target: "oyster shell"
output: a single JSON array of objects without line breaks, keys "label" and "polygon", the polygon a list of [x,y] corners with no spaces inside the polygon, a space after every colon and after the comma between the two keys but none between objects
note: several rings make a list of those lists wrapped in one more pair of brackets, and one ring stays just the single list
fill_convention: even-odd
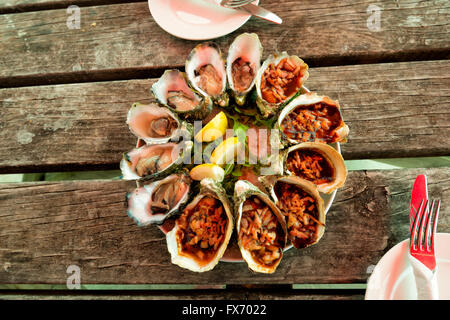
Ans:
[{"label": "oyster shell", "polygon": [[232,91],[235,100],[238,105],[243,105],[245,102],[247,94],[252,90],[256,80],[256,75],[260,67],[262,54],[263,49],[257,34],[253,33],[244,33],[235,38],[230,47],[228,52],[226,68],[229,87]]},{"label": "oyster shell", "polygon": [[345,182],[347,174],[347,170],[343,158],[339,152],[331,146],[323,143],[305,142],[293,146],[283,151],[282,160],[283,171],[287,174],[296,176],[312,182],[317,186],[319,192],[328,194],[343,186]]},{"label": "oyster shell", "polygon": [[204,96],[209,97],[217,104],[222,107],[228,106],[229,101],[229,97],[226,91],[227,85],[227,79],[226,72],[220,49],[215,43],[209,42],[198,44],[190,53],[185,64],[185,69],[189,82],[194,89]]},{"label": "oyster shell", "polygon": [[250,269],[256,272],[267,273],[274,273],[282,258],[283,252],[286,245],[287,237],[286,225],[284,217],[276,205],[272,202],[268,196],[248,181],[244,180],[238,180],[235,185],[235,211],[237,215],[237,219],[236,223],[238,242],[242,257],[247,263]]},{"label": "oyster shell", "polygon": [[312,245],[318,242],[324,233],[325,227],[325,217],[324,202],[314,184],[308,181],[295,176],[283,176],[279,177],[273,176],[266,176],[259,179],[265,184],[276,204],[286,218],[286,225],[289,239],[295,248],[304,248]]},{"label": "oyster shell", "polygon": [[185,163],[190,163],[191,150],[193,145],[193,141],[182,141],[178,143],[171,142],[163,144],[144,145],[129,152],[125,153],[121,161],[120,166],[122,173],[123,179],[128,180],[145,180],[156,179],[170,174],[177,170]]},{"label": "oyster shell", "polygon": [[301,59],[295,55],[289,56],[286,51],[280,54],[270,55],[264,62],[257,74],[256,79],[256,86],[257,96],[256,103],[265,118],[277,114],[280,109],[294,97],[299,94],[303,84],[309,76],[308,65]]},{"label": "oyster shell", "polygon": [[203,97],[195,92],[190,88],[186,79],[186,75],[178,70],[174,69],[175,70],[166,70],[157,82],[152,85],[151,91],[159,103],[167,107],[174,112],[185,118],[194,119],[202,119],[212,111],[212,100],[208,97]]},{"label": "oyster shell", "polygon": [[182,209],[189,199],[190,185],[192,181],[188,175],[184,173],[172,174],[161,180],[154,181],[148,184],[136,189],[132,192],[126,195],[127,213],[139,226],[144,226],[155,223],[159,224],[163,223],[165,219],[175,214]]},{"label": "oyster shell", "polygon": [[[184,211],[176,221],[175,226],[171,231],[166,234],[167,245],[170,253],[172,263],[195,272],[203,272],[211,270],[215,267],[223,255],[227,247],[233,231],[233,219],[232,208],[226,196],[225,191],[220,185],[208,178],[201,181],[200,193],[188,204]],[[201,227],[208,225],[208,231]]]},{"label": "oyster shell", "polygon": [[156,144],[165,143],[171,140],[175,140],[181,136],[192,136],[193,132],[193,128],[192,124],[180,120],[175,114],[165,107],[161,107],[153,103],[147,105],[135,102],[129,110],[127,117],[127,123],[131,132],[137,137],[143,140],[148,144]]},{"label": "oyster shell", "polygon": [[[349,132],[348,126],[344,123],[338,101],[334,101],[325,96],[320,96],[313,92],[309,92],[301,95],[292,100],[281,112],[277,121],[277,126],[280,130],[283,141],[288,144],[296,144],[302,142],[322,142],[326,143],[341,142],[345,142]],[[303,119],[302,123],[297,119]]]}]

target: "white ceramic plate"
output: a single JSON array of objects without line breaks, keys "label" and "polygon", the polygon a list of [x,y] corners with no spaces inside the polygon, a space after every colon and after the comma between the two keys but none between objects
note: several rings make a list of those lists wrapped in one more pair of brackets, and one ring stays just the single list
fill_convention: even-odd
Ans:
[{"label": "white ceramic plate", "polygon": [[[221,0],[148,0],[149,8],[152,16],[160,27],[170,34],[177,37],[190,40],[205,40],[220,37],[230,33],[241,27],[251,16],[251,15],[243,11],[225,8],[218,5]],[[259,0],[252,3],[258,4]]]},{"label": "white ceramic plate", "polygon": [[[368,281],[365,298],[367,300],[417,300],[417,295],[413,271],[408,259],[409,243],[409,239],[406,239],[395,246],[384,255],[375,268]],[[435,237],[435,250],[438,268],[437,276],[439,287],[439,298],[445,300],[450,299],[450,249],[450,234],[446,233],[437,233]]]}]

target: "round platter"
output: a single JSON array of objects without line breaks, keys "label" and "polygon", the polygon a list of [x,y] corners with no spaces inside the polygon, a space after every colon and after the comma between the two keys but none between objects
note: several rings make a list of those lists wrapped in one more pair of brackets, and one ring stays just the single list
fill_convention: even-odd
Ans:
[{"label": "round platter", "polygon": [[[172,263],[192,271],[200,272],[209,271],[219,262],[246,262],[254,272],[273,273],[283,257],[282,252],[294,248],[305,248],[318,242],[325,231],[325,216],[332,206],[338,188],[344,185],[347,173],[341,153],[341,143],[346,142],[349,130],[342,117],[339,102],[310,91],[303,84],[309,76],[307,64],[297,56],[284,52],[271,54],[262,62],[262,47],[257,35],[245,33],[236,38],[230,46],[226,60],[217,44],[210,42],[199,43],[186,58],[185,72],[175,69],[167,70],[149,89],[155,100],[145,105],[137,102],[129,109],[126,122],[131,132],[138,138],[136,148],[124,154],[120,165],[123,179],[136,181],[137,188],[127,195],[127,214],[140,226],[155,224],[165,234]],[[178,146],[186,148],[180,153]]]}]

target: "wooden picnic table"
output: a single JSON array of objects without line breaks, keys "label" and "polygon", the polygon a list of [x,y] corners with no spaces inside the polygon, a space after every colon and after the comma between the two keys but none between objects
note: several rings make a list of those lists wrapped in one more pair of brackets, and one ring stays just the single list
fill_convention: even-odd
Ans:
[{"label": "wooden picnic table", "polygon": [[[288,250],[276,272],[272,275],[254,274],[242,263],[219,263],[213,271],[197,274],[171,264],[164,234],[155,226],[140,228],[125,214],[124,196],[136,186],[132,181],[113,180],[43,181],[0,184],[0,298],[30,298],[243,299],[363,299],[367,280],[374,266],[389,249],[409,236],[409,199],[414,178],[422,172],[428,175],[430,197],[438,197],[443,200],[437,232],[450,232],[450,167],[419,168],[350,171],[345,186],[339,190],[328,215],[325,235],[318,244],[303,250]],[[149,14],[147,1],[104,0],[7,0],[0,2],[0,173],[53,172],[84,170],[117,170],[123,152],[134,147],[136,140],[125,124],[127,109],[136,101],[144,103],[152,101],[149,89],[166,68],[183,68],[186,56],[198,42],[175,38],[161,29]],[[225,53],[232,40],[241,32],[257,32],[264,47],[263,59],[273,51],[287,51],[303,58],[310,65],[310,77],[306,84],[309,89],[339,100],[350,131],[348,143],[341,146],[345,160],[449,156],[450,149],[450,3],[444,0],[424,1],[414,0],[344,1],[322,0],[266,0],[261,3],[284,19],[280,26],[252,18],[237,31],[215,40]],[[72,265],[80,266],[82,290],[67,290],[67,268]],[[80,6],[81,29],[68,29],[68,5]],[[369,28],[370,4],[380,7],[380,29]]]}]

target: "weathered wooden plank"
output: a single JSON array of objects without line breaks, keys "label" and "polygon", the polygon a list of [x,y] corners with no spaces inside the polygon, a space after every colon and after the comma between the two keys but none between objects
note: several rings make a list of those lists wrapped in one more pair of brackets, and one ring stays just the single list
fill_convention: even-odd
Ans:
[{"label": "weathered wooden plank", "polygon": [[358,172],[351,172],[345,185],[338,193],[334,204],[327,217],[327,228],[324,236],[317,245],[303,250],[288,250],[274,275],[252,274],[244,263],[219,263],[213,271],[200,274],[188,271],[171,264],[164,234],[155,226],[140,228],[126,215],[124,205],[124,193],[135,185],[131,182],[117,181],[77,181],[57,183],[29,183],[0,185],[0,284],[65,284],[68,276],[66,272],[69,265],[80,266],[81,284],[216,284],[228,284],[357,283],[366,281],[370,271],[386,251],[409,235],[409,198],[414,179],[420,172],[428,175],[430,197],[439,197],[443,200],[437,232],[450,232],[450,208],[445,204],[450,202],[450,168]]},{"label": "weathered wooden plank", "polygon": [[[127,110],[134,101],[149,102],[151,98],[149,90],[154,80],[123,81],[0,89],[0,172],[11,172],[90,169],[99,168],[110,168],[117,169],[122,153],[132,148],[136,140],[129,131],[125,123]],[[419,62],[315,68],[311,68],[307,86],[311,89],[339,100],[343,108],[344,118],[351,128],[349,142],[343,146],[344,159],[450,155],[450,61]]]},{"label": "weathered wooden plank", "polygon": [[341,290],[323,293],[317,293],[314,291],[304,291],[292,290],[281,292],[274,290],[260,290],[256,289],[238,290],[230,290],[192,290],[164,291],[110,292],[71,291],[45,292],[22,291],[16,292],[0,292],[0,300],[196,300],[360,300],[364,299],[364,294],[360,292],[351,293],[347,292],[345,293]]},{"label": "weathered wooden plank", "polygon": [[125,122],[127,110],[133,102],[140,101],[144,103],[149,101],[150,95],[148,90],[153,80],[142,80],[138,81],[130,81],[33,87],[1,90],[0,126],[2,138],[0,144],[1,153],[5,156],[2,167],[10,167],[6,170],[23,167],[26,171],[55,170],[62,164],[68,166],[65,170],[73,170],[106,165],[105,168],[112,168],[117,169],[122,153],[136,144],[136,138],[131,135]]},{"label": "weathered wooden plank", "polygon": [[[84,79],[111,79],[119,75],[132,77],[140,70],[159,70],[168,66],[182,66],[195,42],[175,38],[162,30],[152,19],[146,1],[141,3],[123,4],[81,8],[81,29],[69,29],[66,22],[69,15],[64,9],[1,15],[0,20],[0,36],[5,44],[0,51],[0,85],[5,86],[15,86],[40,83],[80,82]],[[368,7],[374,3],[370,0],[355,1],[348,0],[336,2],[331,0],[313,1],[283,1],[264,2],[266,8],[280,14],[285,22],[279,26],[253,18],[242,28],[231,35],[216,40],[225,53],[233,38],[241,32],[258,32],[264,47],[264,57],[278,50],[297,54],[314,64],[347,63],[378,61],[385,59],[431,59],[449,57],[448,25],[450,10],[449,1],[421,1],[413,0],[376,2],[380,9],[380,31],[368,27]]]}]

